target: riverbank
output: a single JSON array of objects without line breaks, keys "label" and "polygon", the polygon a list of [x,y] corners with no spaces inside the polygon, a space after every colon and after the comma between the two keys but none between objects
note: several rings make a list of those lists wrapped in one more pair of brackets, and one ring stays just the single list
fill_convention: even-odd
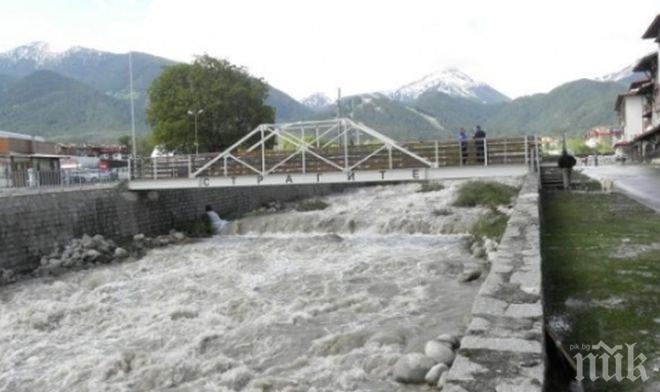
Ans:
[{"label": "riverbank", "polygon": [[[648,357],[646,368],[650,380],[646,382],[585,380],[585,391],[660,391],[660,374],[651,369],[660,366],[660,285],[660,218],[658,214],[621,194],[556,192],[548,192],[543,194],[543,261],[545,311],[547,325],[562,341],[564,349],[572,356],[579,354],[588,355],[591,347],[601,341],[612,347],[623,344],[622,353],[627,356],[625,344],[636,344],[635,351]],[[612,360],[610,364],[613,373],[616,365]],[[598,374],[603,371],[599,359]],[[624,376],[628,373],[624,364]]]}]

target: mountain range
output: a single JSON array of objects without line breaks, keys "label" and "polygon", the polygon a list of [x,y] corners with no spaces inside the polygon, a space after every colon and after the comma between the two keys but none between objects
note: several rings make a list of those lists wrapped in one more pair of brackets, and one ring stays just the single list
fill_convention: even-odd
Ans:
[{"label": "mountain range", "polygon": [[[450,68],[432,73],[392,91],[362,94],[341,98],[342,113],[385,133],[398,140],[415,140],[454,137],[459,127],[471,128],[480,123],[490,135],[525,134],[577,134],[595,125],[615,125],[614,103],[618,93],[625,90],[630,81],[640,77],[628,69],[593,80],[585,79],[566,83],[549,92],[511,99],[486,83],[476,81],[458,69]],[[60,52],[52,50],[46,43],[36,42],[0,54],[0,129],[44,136],[54,140],[114,142],[119,136],[130,133],[128,55],[77,47]],[[320,92],[300,101],[271,86],[266,104],[275,107],[277,121],[284,122],[334,117],[338,105]],[[149,86],[164,68],[177,62],[145,53],[132,52],[137,131],[142,134],[150,132],[144,118]]]}]

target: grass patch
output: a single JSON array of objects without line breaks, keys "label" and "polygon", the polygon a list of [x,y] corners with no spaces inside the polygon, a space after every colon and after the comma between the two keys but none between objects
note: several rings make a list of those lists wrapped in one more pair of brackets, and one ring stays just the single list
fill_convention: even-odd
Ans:
[{"label": "grass patch", "polygon": [[444,208],[442,209],[434,209],[432,212],[433,215],[437,217],[442,216],[447,216],[452,214],[451,210],[447,209],[448,208]]},{"label": "grass patch", "polygon": [[471,226],[470,233],[474,240],[482,241],[486,238],[489,238],[498,242],[501,240],[507,225],[508,219],[507,215],[495,209],[493,209],[483,216]]},{"label": "grass patch", "polygon": [[[636,354],[643,353],[650,359],[660,357],[660,342],[657,338],[660,290],[660,250],[652,246],[659,244],[660,222],[658,214],[620,194],[548,192],[543,195],[542,256],[544,304],[546,321],[559,337],[570,355],[575,355],[581,351],[570,350],[571,345],[595,344],[602,340],[610,346],[636,343]],[[625,381],[590,382],[585,385],[585,391],[645,391],[644,387],[660,380],[660,375],[652,371],[649,360],[645,365],[650,379],[645,383]],[[627,363],[624,359],[624,377]],[[614,363],[610,362],[610,369],[614,369]],[[647,249],[641,253],[634,250]]]},{"label": "grass patch", "polygon": [[423,182],[417,191],[417,193],[424,193],[438,191],[445,189],[444,185],[440,183],[428,182]]},{"label": "grass patch", "polygon": [[510,203],[513,197],[518,194],[518,188],[492,181],[473,181],[464,184],[459,188],[457,197],[454,202],[454,206],[461,207],[473,207],[478,205],[489,206],[505,205]]},{"label": "grass patch", "polygon": [[203,216],[198,219],[177,225],[175,228],[176,230],[184,233],[190,237],[196,238],[203,237],[209,237],[213,235],[213,229],[209,219],[205,216]]},{"label": "grass patch", "polygon": [[319,210],[323,210],[330,206],[329,204],[321,200],[317,199],[308,199],[300,202],[296,205],[295,209],[301,212]]}]

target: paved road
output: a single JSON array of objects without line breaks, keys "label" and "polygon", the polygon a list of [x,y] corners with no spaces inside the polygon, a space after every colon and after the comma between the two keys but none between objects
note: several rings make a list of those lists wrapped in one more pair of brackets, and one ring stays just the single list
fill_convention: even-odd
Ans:
[{"label": "paved road", "polygon": [[582,167],[578,169],[588,176],[598,180],[609,179],[613,181],[615,189],[619,189],[641,203],[646,205],[660,212],[660,168],[647,166],[625,165],[627,166],[613,165],[593,167]]}]

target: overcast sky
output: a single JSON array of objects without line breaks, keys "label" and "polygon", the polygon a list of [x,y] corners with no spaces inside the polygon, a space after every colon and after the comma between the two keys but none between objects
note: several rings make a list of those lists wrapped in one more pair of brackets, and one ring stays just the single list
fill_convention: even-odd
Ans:
[{"label": "overcast sky", "polygon": [[457,67],[476,79],[484,81],[511,97],[547,91],[564,82],[585,77],[593,77],[616,71],[658,47],[652,41],[639,39],[660,8],[658,0],[613,1],[609,0],[549,0],[545,1],[471,0],[234,0],[0,0],[0,52],[33,41],[48,41],[59,47],[77,45],[118,52],[137,50],[181,61],[191,61],[195,54],[207,53],[247,67],[249,71],[297,98],[319,91],[334,95],[338,86],[347,94],[393,89],[441,68]]}]

